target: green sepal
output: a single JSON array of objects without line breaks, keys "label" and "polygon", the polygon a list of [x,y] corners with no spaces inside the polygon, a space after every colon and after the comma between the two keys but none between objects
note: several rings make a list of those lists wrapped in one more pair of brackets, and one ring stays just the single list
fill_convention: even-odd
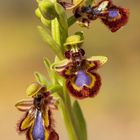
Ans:
[{"label": "green sepal", "polygon": [[31,84],[27,87],[26,92],[27,96],[30,96],[28,97],[32,96],[31,97],[37,95],[39,91],[43,88],[43,86],[36,82]]},{"label": "green sepal", "polygon": [[39,72],[35,72],[34,75],[38,83],[40,83],[42,85],[47,87],[50,83],[49,82],[44,75],[40,74]]},{"label": "green sepal", "polygon": [[62,59],[63,57],[63,55],[61,50],[58,44],[57,44],[49,33],[50,31],[47,29],[42,28],[44,27],[38,26],[38,29],[44,41],[47,42],[50,47],[58,57]]},{"label": "green sepal", "polygon": [[78,135],[80,139],[81,140],[87,140],[87,135],[86,122],[81,109],[79,104],[78,101],[74,101],[73,106],[73,112],[74,118],[75,122],[74,120],[76,126]]}]

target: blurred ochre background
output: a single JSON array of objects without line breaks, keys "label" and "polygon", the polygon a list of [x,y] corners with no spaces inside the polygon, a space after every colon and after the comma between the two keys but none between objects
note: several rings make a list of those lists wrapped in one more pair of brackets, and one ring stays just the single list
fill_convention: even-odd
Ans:
[{"label": "blurred ochre background", "polygon": [[[85,39],[84,48],[88,57],[94,55],[106,55],[109,59],[108,63],[103,66],[99,71],[102,76],[102,82],[103,84],[99,94],[94,98],[84,100],[80,102],[86,119],[87,120],[89,140],[140,140],[140,26],[140,1],[136,0],[132,1],[128,0],[114,0],[114,3],[129,8],[131,13],[128,25],[116,33],[112,33],[98,20],[93,22],[89,30],[82,28],[77,25],[72,26],[70,29],[70,34],[73,34],[75,30],[77,31],[83,30],[85,33]],[[45,68],[43,64],[43,57],[47,56],[51,59],[53,59],[53,53],[42,40],[35,27],[40,24],[39,20],[35,17],[34,12],[36,5],[35,1],[31,0],[27,1],[23,0],[1,0],[0,3],[0,89],[1,87],[0,96],[0,139],[11,140],[25,140],[25,135],[18,135],[15,129],[17,120],[23,115],[14,107],[15,102],[22,98],[26,98],[25,91],[27,85],[34,81],[33,71],[37,71],[46,74]],[[60,135],[60,140],[68,140],[67,134],[62,120],[58,111],[53,114],[56,120],[56,128]]]}]

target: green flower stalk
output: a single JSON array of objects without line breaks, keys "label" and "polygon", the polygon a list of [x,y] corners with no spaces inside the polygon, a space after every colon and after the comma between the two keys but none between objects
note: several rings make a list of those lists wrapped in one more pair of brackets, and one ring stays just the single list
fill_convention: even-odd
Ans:
[{"label": "green flower stalk", "polygon": [[[87,133],[86,122],[82,112],[81,108],[77,99],[83,99],[93,97],[98,93],[101,86],[101,76],[97,72],[98,68],[99,68],[107,61],[107,57],[103,56],[93,56],[88,58],[84,55],[86,54],[82,47],[84,40],[84,36],[83,32],[76,32],[73,36],[68,36],[68,28],[77,22],[81,23],[85,26],[89,26],[90,21],[99,18],[109,27],[112,32],[116,31],[121,27],[127,23],[128,13],[126,9],[113,5],[110,0],[104,0],[92,6],[94,0],[75,0],[71,3],[59,0],[37,0],[38,7],[35,11],[36,16],[41,20],[42,26],[38,26],[38,29],[43,39],[53,51],[55,55],[53,62],[51,62],[48,58],[44,58],[44,64],[49,76],[49,81],[45,76],[38,72],[35,73],[36,82],[32,83],[27,89],[26,92],[27,96],[33,98],[28,100],[24,99],[20,101],[15,105],[18,110],[25,112],[25,115],[18,125],[18,130],[21,132],[25,132],[28,140],[59,140],[59,136],[55,130],[53,125],[52,112],[57,109],[61,112],[61,115],[64,121],[69,136],[69,140],[88,140]],[[73,15],[67,18],[67,9],[71,9],[73,11]],[[74,97],[75,100],[72,103],[70,95]]]}]

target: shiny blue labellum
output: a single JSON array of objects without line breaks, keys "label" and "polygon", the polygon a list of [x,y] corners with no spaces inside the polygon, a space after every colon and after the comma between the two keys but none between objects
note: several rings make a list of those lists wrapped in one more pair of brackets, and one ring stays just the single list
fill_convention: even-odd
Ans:
[{"label": "shiny blue labellum", "polygon": [[44,126],[43,123],[42,117],[42,113],[41,112],[37,110],[37,112],[34,125],[33,128],[32,134],[33,140],[45,140]]},{"label": "shiny blue labellum", "polygon": [[109,17],[114,18],[118,16],[119,14],[118,15],[118,10],[112,9],[113,10],[109,10]]},{"label": "shiny blue labellum", "polygon": [[90,85],[91,81],[91,79],[83,70],[79,70],[81,71],[78,71],[77,76],[75,82],[75,84],[79,87],[81,87],[85,85]]}]

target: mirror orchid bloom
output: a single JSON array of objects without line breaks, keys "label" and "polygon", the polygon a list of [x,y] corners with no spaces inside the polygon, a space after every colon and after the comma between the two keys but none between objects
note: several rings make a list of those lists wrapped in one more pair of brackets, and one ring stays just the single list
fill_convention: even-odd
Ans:
[{"label": "mirror orchid bloom", "polygon": [[101,79],[100,75],[96,72],[98,68],[99,68],[107,61],[107,57],[101,56],[92,56],[92,57],[85,59],[87,58],[78,59],[74,61],[71,59],[65,59],[56,64],[55,64],[51,67],[56,71],[62,76],[66,79],[66,85],[70,93],[75,97],[81,99],[89,97],[94,97],[98,92],[101,86]]},{"label": "mirror orchid bloom", "polygon": [[59,137],[57,133],[55,132],[53,124],[52,113],[52,109],[56,109],[55,101],[51,95],[51,93],[50,92],[46,90],[46,88],[42,86],[37,83],[34,83],[30,86],[37,86],[37,89],[33,90],[29,94],[33,99],[30,100],[24,99],[16,103],[16,108],[20,111],[25,112],[25,114],[23,118],[20,121],[17,128],[19,132],[25,132],[26,134],[27,140],[59,140]]},{"label": "mirror orchid bloom", "polygon": [[77,21],[80,25],[85,27],[89,27],[91,21],[98,19],[99,19],[108,27],[111,32],[115,32],[125,25],[127,24],[129,15],[129,10],[126,8],[121,7],[114,4],[113,3],[111,0],[102,0],[99,2],[92,5],[86,5],[86,3],[82,0],[81,1],[74,4],[72,4],[76,6],[68,6],[68,4],[62,6],[66,7],[66,9],[72,9],[75,17]]}]

